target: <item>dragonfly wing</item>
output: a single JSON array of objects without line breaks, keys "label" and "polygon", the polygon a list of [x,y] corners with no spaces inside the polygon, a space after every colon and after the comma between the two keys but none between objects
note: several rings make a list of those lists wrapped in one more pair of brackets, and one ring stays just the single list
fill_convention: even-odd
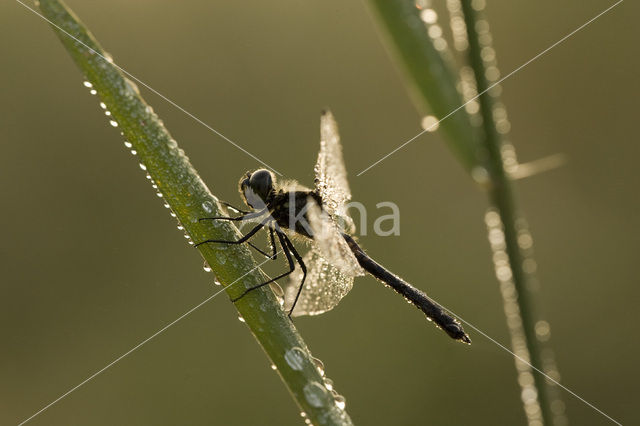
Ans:
[{"label": "dragonfly wing", "polygon": [[[321,314],[334,308],[339,302],[352,288],[354,277],[343,273],[324,259],[314,246],[303,258],[308,271],[303,288],[292,315],[296,316]],[[302,281],[302,272],[298,267],[291,276],[285,292],[285,307],[292,306]]]},{"label": "dragonfly wing", "polygon": [[312,198],[309,198],[307,204],[307,217],[312,232],[314,244],[323,258],[343,273],[350,276],[360,276],[364,275],[364,271],[360,265],[349,247],[337,225],[330,217]]},{"label": "dragonfly wing", "polygon": [[315,174],[315,189],[322,197],[324,207],[330,215],[337,217],[349,232],[353,226],[353,222],[346,211],[345,204],[352,199],[348,183],[337,124],[331,112],[325,110],[321,117],[321,134],[320,149],[314,170]]}]

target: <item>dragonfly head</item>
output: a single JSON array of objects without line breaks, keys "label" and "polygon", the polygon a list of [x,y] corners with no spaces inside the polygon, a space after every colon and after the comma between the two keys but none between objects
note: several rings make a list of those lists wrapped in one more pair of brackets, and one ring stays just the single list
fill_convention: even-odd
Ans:
[{"label": "dragonfly head", "polygon": [[263,169],[259,169],[253,172],[248,172],[240,179],[239,186],[240,192],[248,206],[258,210],[266,207],[268,201],[274,190],[274,186],[275,176],[269,170]]}]

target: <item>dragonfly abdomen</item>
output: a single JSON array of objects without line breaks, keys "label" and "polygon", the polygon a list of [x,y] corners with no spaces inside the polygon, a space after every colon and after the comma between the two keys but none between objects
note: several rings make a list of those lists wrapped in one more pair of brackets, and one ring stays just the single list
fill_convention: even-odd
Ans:
[{"label": "dragonfly abdomen", "polygon": [[427,296],[425,293],[411,285],[392,273],[367,255],[350,235],[342,233],[345,239],[361,267],[379,280],[388,285],[419,309],[431,320],[451,337],[465,343],[471,343],[470,339],[463,329],[459,322],[445,311],[441,306]]}]

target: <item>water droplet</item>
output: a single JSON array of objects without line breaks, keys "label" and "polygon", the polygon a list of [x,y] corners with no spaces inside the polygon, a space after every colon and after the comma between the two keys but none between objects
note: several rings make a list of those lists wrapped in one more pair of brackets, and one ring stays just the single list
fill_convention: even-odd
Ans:
[{"label": "water droplet", "polygon": [[324,378],[323,381],[327,390],[332,391],[334,390],[333,380],[332,380],[328,378]]},{"label": "water droplet", "polygon": [[423,129],[427,132],[433,132],[437,130],[439,126],[439,121],[436,117],[432,115],[428,115],[423,118],[421,124]]},{"label": "water droplet", "polygon": [[156,184],[152,184],[152,188],[154,189],[158,189],[158,186]]},{"label": "water droplet", "polygon": [[285,295],[283,290],[279,284],[275,282],[274,282],[270,284],[269,285],[272,291],[278,300],[279,304],[283,307],[285,300]]},{"label": "water droplet", "polygon": [[437,22],[437,13],[432,9],[424,9],[420,14],[420,16],[423,21],[424,22],[428,24],[433,24]]},{"label": "water droplet", "polygon": [[111,116],[111,112],[107,110],[105,112],[106,117],[107,116]]},{"label": "water droplet", "polygon": [[209,265],[206,260],[205,260],[203,264],[203,268],[205,272],[211,272],[212,270],[212,269]]},{"label": "water droplet", "polygon": [[271,364],[271,369],[273,370],[277,370],[277,366],[275,364]]},{"label": "water droplet", "polygon": [[169,207],[170,209],[170,205],[169,204],[165,202],[163,205],[164,207],[168,209]]},{"label": "water droplet", "polygon": [[164,197],[162,196],[164,195],[160,192],[157,192],[156,195],[160,198]]},{"label": "water droplet", "polygon": [[99,104],[102,109],[106,109],[107,107],[105,103],[104,102],[100,102],[100,104]]},{"label": "water droplet", "polygon": [[147,173],[146,176],[147,179],[151,180],[152,179],[151,175]]},{"label": "water droplet", "polygon": [[175,218],[177,217],[176,212],[175,214],[172,210],[170,213],[171,218],[172,217]]},{"label": "water droplet", "polygon": [[136,154],[137,156],[137,152],[138,151],[134,150],[129,151],[131,152],[131,154],[135,156]]},{"label": "water droplet", "polygon": [[311,406],[316,407],[321,407],[327,405],[328,396],[328,392],[324,386],[317,382],[309,382],[303,387],[303,392],[307,401]]},{"label": "water droplet", "polygon": [[93,87],[92,83],[89,82],[89,81],[85,81],[84,80],[83,85],[88,88],[92,88]]},{"label": "water droplet", "polygon": [[244,323],[246,322],[244,318],[240,315],[239,314],[238,319],[239,321]]},{"label": "water droplet", "polygon": [[110,122],[111,126],[116,127],[118,127],[118,123],[114,120],[111,120]]},{"label": "water droplet", "polygon": [[147,170],[146,166],[142,163],[139,163],[140,170],[141,169],[146,171]]},{"label": "water droplet", "polygon": [[476,166],[471,170],[471,174],[472,178],[476,181],[476,183],[483,185],[483,184],[487,184],[489,181],[489,174],[486,168],[480,166]]},{"label": "water droplet", "polygon": [[213,211],[213,204],[212,202],[207,200],[202,203],[202,208],[208,213],[212,213]]},{"label": "water droplet", "polygon": [[311,360],[317,369],[321,376],[324,376],[325,374],[325,368],[323,362],[319,359],[312,356],[311,359]]},{"label": "water droplet", "polygon": [[428,29],[428,34],[431,38],[435,39],[439,39],[442,35],[443,33],[442,28],[438,25],[430,25]]},{"label": "water droplet", "polygon": [[304,412],[300,412],[300,416],[304,418],[308,415]]},{"label": "water droplet", "polygon": [[184,227],[180,224],[178,224],[177,227],[178,230],[184,230]]},{"label": "water droplet", "polygon": [[303,350],[298,347],[293,347],[286,352],[284,356],[285,360],[290,367],[294,370],[299,371],[303,369],[305,358],[305,354]]},{"label": "water droplet", "polygon": [[222,285],[220,281],[216,278],[214,278],[214,285],[219,286],[221,286]]},{"label": "water droplet", "polygon": [[548,322],[543,320],[539,320],[535,325],[535,331],[537,336],[540,341],[546,341],[549,339],[550,335],[550,326]]},{"label": "water droplet", "polygon": [[344,396],[340,395],[335,395],[334,398],[336,406],[341,410],[344,410],[346,406],[346,399]]},{"label": "water droplet", "polygon": [[91,91],[90,89],[90,94],[92,95],[96,95],[97,93],[98,92],[94,89],[92,89]]},{"label": "water droplet", "polygon": [[128,141],[124,141],[124,143],[125,147],[130,149],[131,147],[132,149],[132,143]]}]

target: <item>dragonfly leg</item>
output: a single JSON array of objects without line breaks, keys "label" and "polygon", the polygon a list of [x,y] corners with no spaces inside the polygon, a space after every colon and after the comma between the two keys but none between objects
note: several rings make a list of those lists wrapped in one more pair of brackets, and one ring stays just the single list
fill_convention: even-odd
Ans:
[{"label": "dragonfly leg", "polygon": [[238,240],[234,241],[218,240],[214,240],[212,239],[203,241],[195,244],[194,247],[197,247],[204,244],[209,243],[235,244],[241,244],[245,242],[257,233],[266,223],[261,223],[254,228],[248,233]]},{"label": "dragonfly leg", "polygon": [[[255,212],[241,212],[246,214],[236,217],[216,217],[200,218],[199,221],[210,220],[220,220],[239,221],[256,218],[262,215],[267,212],[267,209]],[[272,260],[276,260],[276,250],[273,244],[273,235],[271,235],[271,241],[273,249],[273,253],[271,255],[262,250],[251,242],[247,241],[246,240],[247,244],[264,256]],[[204,242],[197,244],[196,243],[195,247],[199,246],[199,245],[204,243]]]},{"label": "dragonfly leg", "polygon": [[286,241],[282,237],[287,238],[284,234],[278,231],[275,231],[279,238],[280,244],[287,259],[289,267],[288,271],[273,278],[267,281],[254,286],[248,288],[239,296],[233,299],[232,298],[232,302],[236,302],[252,291],[262,287],[278,280],[292,273],[295,269],[295,264],[287,245]]},{"label": "dragonfly leg", "polygon": [[275,245],[274,236],[274,232],[273,228],[269,227],[270,231],[270,235],[272,251],[272,254],[267,253],[249,241],[246,241],[247,244],[263,255],[267,258],[271,260],[276,260],[277,258],[277,250]]},{"label": "dragonfly leg", "polygon": [[225,206],[235,210],[240,213],[245,214],[251,213],[250,212],[242,210],[227,202],[223,201],[219,201],[219,203]]},{"label": "dragonfly leg", "polygon": [[264,214],[267,210],[262,210],[254,212],[240,212],[243,213],[241,216],[234,217],[222,216],[211,217],[199,218],[198,221],[201,222],[207,220],[219,220],[238,221],[242,221],[252,219],[259,217]]},{"label": "dragonfly leg", "polygon": [[297,302],[303,288],[307,273],[307,269],[305,264],[302,258],[297,251],[288,237],[284,233],[282,235],[289,249],[297,261],[303,273],[302,279],[297,292],[293,303],[288,314],[290,318],[292,314]]},{"label": "dragonfly leg", "polygon": [[272,249],[272,255],[268,256],[271,260],[276,260],[277,258],[277,250],[275,241],[274,236],[275,230],[271,227],[269,227],[270,237],[270,241]]}]

